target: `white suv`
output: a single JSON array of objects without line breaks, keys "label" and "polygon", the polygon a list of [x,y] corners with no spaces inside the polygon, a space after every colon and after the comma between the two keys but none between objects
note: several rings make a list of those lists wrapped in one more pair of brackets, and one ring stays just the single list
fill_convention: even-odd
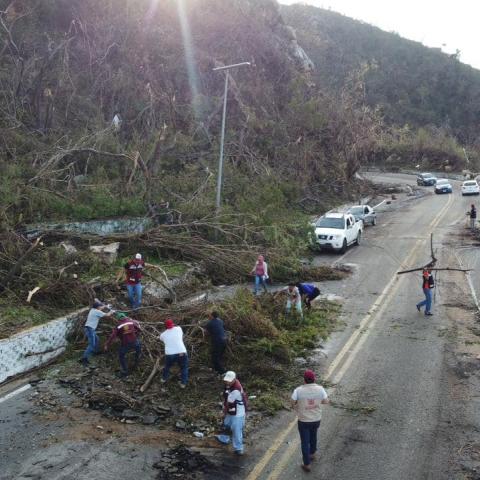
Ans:
[{"label": "white suv", "polygon": [[363,221],[355,219],[354,215],[347,213],[327,213],[318,220],[315,225],[315,238],[317,246],[323,249],[332,249],[337,252],[344,253],[349,245],[356,244],[360,244],[363,227]]},{"label": "white suv", "polygon": [[480,193],[480,188],[476,180],[470,180],[463,182],[461,189],[462,195],[462,196],[469,195],[479,195]]}]

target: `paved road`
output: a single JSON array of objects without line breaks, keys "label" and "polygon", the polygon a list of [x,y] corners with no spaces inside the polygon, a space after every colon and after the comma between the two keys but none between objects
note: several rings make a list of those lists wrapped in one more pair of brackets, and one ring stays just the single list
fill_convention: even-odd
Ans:
[{"label": "paved road", "polygon": [[[378,226],[367,229],[361,246],[349,249],[344,256],[322,255],[318,261],[351,263],[355,273],[345,281],[328,283],[328,290],[344,298],[344,327],[325,344],[315,360],[325,379],[334,386],[329,391],[335,405],[325,408],[321,431],[322,456],[309,477],[317,479],[342,480],[350,479],[361,480],[451,479],[449,462],[459,408],[458,399],[452,398],[448,359],[450,337],[442,333],[451,327],[443,306],[449,300],[451,284],[439,277],[434,317],[426,318],[416,312],[414,305],[420,298],[419,278],[415,275],[395,276],[400,268],[426,263],[429,258],[429,235],[433,231],[438,258],[450,261],[457,241],[456,233],[463,225],[470,200],[459,195],[459,183],[454,181],[456,192],[450,196],[427,195],[421,198],[398,201],[380,208]],[[0,391],[0,452],[2,456],[1,480],[22,479],[79,479],[96,477],[102,479],[156,478],[152,465],[157,457],[154,441],[148,446],[142,436],[133,448],[125,443],[120,430],[109,442],[91,442],[87,435],[100,435],[93,424],[87,434],[78,431],[81,418],[39,419],[32,416],[30,390],[2,402],[5,392]],[[305,476],[299,468],[300,456],[294,416],[288,413],[278,417],[249,440],[248,453],[240,465],[242,479],[296,479]],[[383,182],[415,184],[413,176],[381,174],[374,180]],[[462,427],[479,424],[472,411],[462,417]],[[476,261],[475,253],[461,250],[462,260],[470,266]],[[472,284],[476,288],[479,279],[474,274]]]},{"label": "paved road", "polygon": [[[354,479],[359,480],[451,479],[450,457],[455,420],[459,415],[457,401],[452,397],[447,363],[449,337],[442,334],[451,326],[442,304],[449,301],[448,282],[439,281],[434,317],[419,315],[414,306],[421,296],[419,275],[396,276],[396,272],[403,268],[425,264],[429,259],[430,232],[434,233],[435,248],[440,259],[452,259],[452,237],[465,223],[465,213],[471,200],[459,194],[459,182],[454,182],[454,195],[440,196],[428,193],[424,198],[397,203],[379,215],[379,225],[366,230],[362,246],[348,250],[342,261],[356,265],[356,272],[350,279],[337,285],[339,294],[345,298],[345,330],[337,333],[327,345],[328,359],[318,359],[324,378],[336,385],[329,389],[335,406],[325,407],[321,430],[321,460],[310,473],[311,478],[334,480]],[[297,479],[305,475],[299,468],[301,461],[294,415],[290,414],[257,439],[255,457],[247,479]],[[411,175],[376,175],[375,181],[414,184],[416,180]]]}]

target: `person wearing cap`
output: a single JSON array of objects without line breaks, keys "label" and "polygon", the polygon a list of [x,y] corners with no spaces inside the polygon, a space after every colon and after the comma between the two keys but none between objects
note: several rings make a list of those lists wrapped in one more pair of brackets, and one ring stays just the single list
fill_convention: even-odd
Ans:
[{"label": "person wearing cap", "polygon": [[96,332],[100,319],[107,316],[110,316],[115,312],[105,305],[96,298],[91,309],[90,308],[84,328],[84,332],[88,342],[88,345],[81,358],[80,362],[85,366],[89,365],[89,359],[92,354],[98,354],[100,350],[100,341]]},{"label": "person wearing cap", "polygon": [[224,407],[223,411],[224,419],[224,426],[232,431],[232,444],[236,455],[243,455],[244,451],[243,442],[243,430],[245,425],[245,421],[247,405],[247,397],[241,384],[237,378],[235,372],[231,371],[227,371],[223,378],[225,384],[224,397]]},{"label": "person wearing cap", "polygon": [[141,253],[137,253],[134,258],[128,261],[124,266],[126,274],[126,283],[129,300],[133,309],[140,308],[142,297],[142,286],[141,281],[145,267],[145,262],[142,258]]},{"label": "person wearing cap", "polygon": [[104,348],[106,352],[113,341],[117,338],[119,338],[121,343],[119,350],[119,360],[121,369],[120,376],[125,378],[128,374],[128,366],[126,358],[127,351],[135,350],[135,364],[134,368],[137,366],[141,355],[141,345],[138,336],[140,332],[140,327],[139,323],[122,312],[116,312],[114,315],[117,321],[117,323],[106,343]]},{"label": "person wearing cap", "polygon": [[430,316],[434,314],[431,312],[432,300],[432,293],[431,291],[434,287],[434,281],[433,277],[429,268],[424,268],[422,274],[422,289],[426,299],[420,302],[415,306],[420,313],[422,306],[425,306],[425,315]]},{"label": "person wearing cap", "polygon": [[253,268],[250,273],[255,276],[254,287],[254,294],[258,295],[260,285],[262,285],[265,292],[268,292],[266,282],[269,278],[268,273],[268,264],[264,260],[264,255],[259,255],[255,264]]},{"label": "person wearing cap", "polygon": [[227,339],[223,320],[219,316],[218,312],[214,311],[210,315],[210,320],[206,323],[205,327],[210,336],[211,342],[211,354],[213,367],[218,374],[225,374],[225,369],[223,366],[223,356],[225,352]]},{"label": "person wearing cap", "polygon": [[311,469],[310,464],[315,458],[315,454],[317,450],[317,436],[320,425],[322,413],[322,405],[329,403],[328,395],[323,387],[315,382],[315,373],[311,370],[304,371],[304,384],[296,388],[291,397],[293,403],[298,415],[298,427],[301,443],[301,449],[303,461],[302,470],[309,472]]},{"label": "person wearing cap", "polygon": [[188,381],[188,357],[186,348],[183,341],[183,331],[181,327],[175,325],[172,319],[166,319],[165,324],[166,329],[160,336],[160,340],[165,344],[165,364],[162,377],[162,383],[165,383],[169,377],[171,368],[174,364],[178,364],[181,370],[181,388],[185,388]]}]

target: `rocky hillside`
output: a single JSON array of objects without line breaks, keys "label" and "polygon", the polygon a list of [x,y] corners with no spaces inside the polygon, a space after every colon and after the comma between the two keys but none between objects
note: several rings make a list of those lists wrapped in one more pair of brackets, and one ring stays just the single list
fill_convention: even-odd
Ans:
[{"label": "rocky hillside", "polygon": [[417,42],[407,40],[393,33],[388,33],[372,26],[331,11],[304,5],[282,6],[282,14],[286,22],[296,28],[299,41],[316,64],[315,79],[317,83],[334,90],[348,82],[351,72],[356,69],[363,69],[365,73],[365,99],[370,106],[379,108],[387,121],[399,125],[409,124],[419,128],[428,125],[447,128],[465,143],[473,143],[477,141],[480,122],[480,71],[461,63],[461,54],[453,55],[444,54],[438,49],[428,48]]}]

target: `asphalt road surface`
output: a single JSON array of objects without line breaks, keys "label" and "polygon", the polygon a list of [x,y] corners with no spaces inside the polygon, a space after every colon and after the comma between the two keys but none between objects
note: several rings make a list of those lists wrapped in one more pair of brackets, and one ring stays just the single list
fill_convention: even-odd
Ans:
[{"label": "asphalt road surface", "polygon": [[[300,470],[301,459],[295,415],[290,412],[277,416],[248,439],[247,453],[238,466],[241,473],[230,476],[245,479],[297,479],[306,477],[329,480],[390,480],[476,478],[453,474],[452,451],[462,439],[457,436],[479,429],[478,408],[461,401],[470,392],[452,376],[452,336],[444,334],[451,331],[452,321],[446,306],[455,302],[456,289],[465,286],[468,295],[480,289],[480,278],[474,271],[468,283],[461,274],[453,278],[445,275],[438,276],[433,318],[417,313],[415,305],[422,297],[419,274],[396,275],[399,270],[424,264],[430,259],[430,234],[434,233],[434,247],[440,262],[457,267],[459,258],[469,268],[477,263],[476,247],[457,249],[460,239],[457,232],[465,230],[465,214],[472,200],[460,196],[459,182],[455,182],[453,195],[433,195],[431,189],[425,188],[426,195],[415,198],[400,195],[398,200],[380,206],[377,226],[366,228],[361,246],[350,248],[345,255],[324,254],[317,257],[320,263],[346,263],[352,266],[354,273],[344,281],[332,282],[321,288],[343,299],[342,327],[320,348],[311,363],[326,383],[333,404],[324,408],[320,438],[320,456],[309,475]],[[133,447],[128,446],[120,433],[110,441],[100,442],[71,436],[66,427],[78,424],[78,418],[40,422],[32,416],[32,389],[10,397],[4,395],[16,386],[0,389],[0,479],[106,479],[157,478],[152,466],[157,456],[155,447],[140,438]],[[384,183],[416,184],[414,176],[377,174],[373,180]]]},{"label": "asphalt road surface", "polygon": [[[317,359],[324,380],[333,386],[328,388],[333,404],[324,408],[320,438],[320,458],[307,476],[318,479],[339,480],[352,479],[361,480],[374,479],[383,480],[477,478],[464,476],[454,477],[452,459],[456,431],[465,427],[460,421],[479,425],[478,418],[465,418],[476,413],[463,412],[452,384],[448,343],[453,339],[444,333],[452,326],[443,305],[456,300],[448,282],[439,275],[433,317],[426,317],[416,311],[415,304],[422,299],[421,282],[419,273],[398,276],[395,272],[425,264],[430,260],[430,233],[434,234],[434,247],[439,260],[445,260],[445,265],[459,267],[453,260],[456,246],[455,236],[465,228],[467,211],[473,199],[460,196],[460,182],[454,182],[454,195],[434,195],[432,189],[424,188],[427,194],[421,198],[394,202],[379,213],[378,226],[366,229],[361,247],[352,247],[339,261],[355,266],[355,274],[337,285],[336,293],[344,298],[344,330],[335,334],[324,350],[329,357]],[[306,477],[300,468],[301,458],[295,417],[292,412],[273,424],[255,439],[255,459],[244,479],[293,479]],[[384,183],[416,184],[414,176],[377,174],[373,180]],[[325,255],[328,260],[335,261],[334,256]],[[480,286],[474,277],[473,287]],[[471,264],[473,259],[466,259],[464,263]]]}]

